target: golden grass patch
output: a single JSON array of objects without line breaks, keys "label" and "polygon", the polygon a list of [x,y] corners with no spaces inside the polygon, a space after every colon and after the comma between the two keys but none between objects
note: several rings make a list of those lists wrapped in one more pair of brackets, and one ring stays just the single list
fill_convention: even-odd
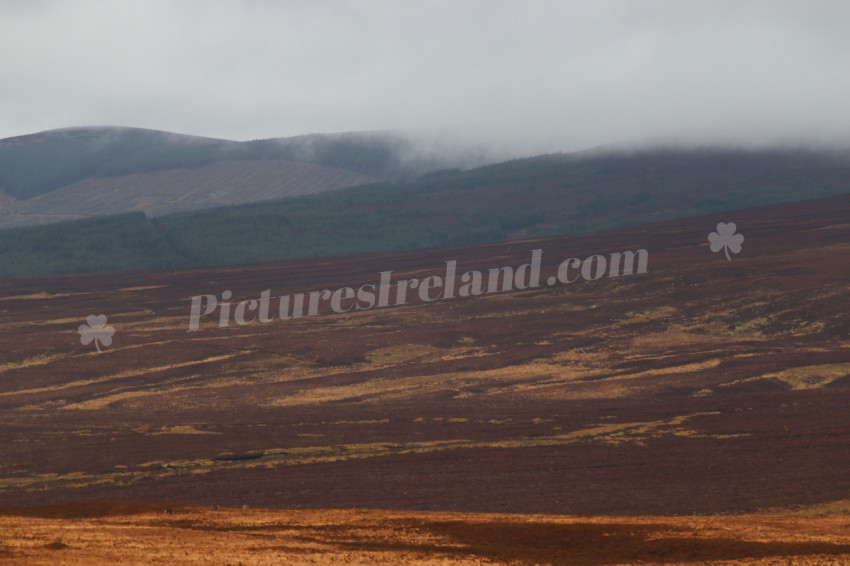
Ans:
[{"label": "golden grass patch", "polygon": [[790,368],[780,372],[766,374],[754,379],[771,378],[776,378],[790,385],[792,389],[797,390],[816,389],[828,385],[837,379],[850,375],[850,363],[843,363],[839,364],[823,364]]},{"label": "golden grass patch", "polygon": [[56,360],[66,358],[67,354],[61,354],[55,353],[53,354],[41,354],[27,358],[18,362],[11,362],[0,364],[0,374],[10,370],[20,369],[30,367],[47,365]]}]

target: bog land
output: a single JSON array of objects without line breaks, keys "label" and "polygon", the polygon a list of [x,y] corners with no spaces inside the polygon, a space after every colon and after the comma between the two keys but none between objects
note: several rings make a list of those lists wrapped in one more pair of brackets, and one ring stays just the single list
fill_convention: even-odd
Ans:
[{"label": "bog land", "polygon": [[[7,279],[0,281],[0,506],[0,557],[8,562],[111,560],[115,553],[190,563],[211,551],[219,563],[271,563],[275,552],[301,562],[555,563],[560,564],[680,563],[837,564],[847,560],[848,436],[850,429],[850,284],[850,197],[840,196],[575,236],[252,265],[163,272],[130,272]],[[231,291],[234,304],[267,289],[278,296],[320,289],[358,288],[390,269],[395,280],[428,277],[456,259],[458,272],[527,263],[534,249],[543,249],[541,282],[555,276],[559,261],[640,249],[650,252],[647,273],[424,302],[412,295],[407,304],[337,314],[326,307],[319,315],[220,328],[214,323],[188,333],[190,297]],[[711,252],[707,236],[719,222],[734,222],[746,239],[739,254]],[[81,343],[78,329],[91,314],[104,314],[115,333],[102,352]],[[165,502],[181,502],[164,514]]]}]

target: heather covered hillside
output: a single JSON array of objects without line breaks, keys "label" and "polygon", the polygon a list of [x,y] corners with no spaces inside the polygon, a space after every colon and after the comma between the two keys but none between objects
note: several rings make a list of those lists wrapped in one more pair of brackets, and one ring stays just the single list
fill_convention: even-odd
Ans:
[{"label": "heather covered hillside", "polygon": [[[522,513],[633,515],[752,512],[775,507],[825,505],[847,499],[850,421],[850,284],[850,194],[563,237],[367,255],[172,271],[64,275],[0,280],[0,431],[0,506],[117,499],[278,508],[359,508]],[[604,263],[642,250],[646,263],[611,271]],[[482,275],[483,292],[475,287],[476,274]]]}]

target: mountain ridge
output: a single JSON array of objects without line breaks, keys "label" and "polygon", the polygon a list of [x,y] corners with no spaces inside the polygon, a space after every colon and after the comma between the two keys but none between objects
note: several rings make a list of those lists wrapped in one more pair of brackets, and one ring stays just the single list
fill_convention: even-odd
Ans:
[{"label": "mountain ridge", "polygon": [[[214,163],[237,161],[283,160],[347,170],[373,179],[396,180],[412,178],[428,170],[457,164],[457,159],[432,149],[418,146],[416,140],[396,132],[349,132],[330,134],[315,134],[261,140],[235,141],[132,127],[105,126],[97,127],[63,128],[0,140],[0,190],[8,196],[22,202],[89,179],[110,179],[124,175],[163,171],[173,169],[191,169]],[[330,189],[319,183],[310,192]],[[471,158],[467,151],[463,159]]]},{"label": "mountain ridge", "polygon": [[0,140],[0,228],[48,224],[58,221],[137,211],[158,215],[323,192],[372,182],[410,180],[432,169],[449,168],[471,163],[480,164],[486,160],[483,151],[468,148],[451,153],[423,140],[392,131],[347,132],[239,141],[120,126],[61,128]]},{"label": "mountain ridge", "polygon": [[[579,154],[551,154],[503,162],[472,169],[436,170],[407,182],[371,182],[347,169],[345,174],[365,184],[313,194],[170,214],[127,197],[125,206],[163,215],[103,216],[67,223],[0,231],[0,276],[63,272],[164,269],[195,266],[258,263],[293,258],[344,255],[589,232],[615,227],[786,202],[801,201],[850,192],[850,159],[846,153],[796,149],[740,150],[715,148],[690,151],[672,149],[621,153],[598,151]],[[237,202],[227,187],[226,172],[207,176],[224,187],[218,202]],[[158,198],[166,200],[190,199],[191,182],[174,196],[165,188]],[[280,161],[266,159],[247,162],[232,161],[226,166],[270,167]],[[203,165],[178,172],[185,177],[223,165]],[[89,199],[96,201],[104,192],[93,179]],[[79,206],[75,194],[67,194],[63,207]],[[108,200],[96,203],[100,210],[108,211]],[[63,195],[61,190],[53,192],[53,200]]]}]

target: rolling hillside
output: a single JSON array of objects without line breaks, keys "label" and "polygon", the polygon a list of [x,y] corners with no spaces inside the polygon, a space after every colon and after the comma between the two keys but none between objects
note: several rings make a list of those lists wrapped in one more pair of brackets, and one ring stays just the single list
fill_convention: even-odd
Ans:
[{"label": "rolling hillside", "polygon": [[6,226],[50,223],[93,216],[104,216],[137,211],[151,216],[308,194],[375,182],[375,178],[364,176],[347,170],[282,160],[263,160],[259,161],[233,161],[219,162],[188,169],[173,169],[148,173],[137,173],[116,177],[87,179],[27,200],[8,205],[13,211],[5,216],[0,208],[0,225]]},{"label": "rolling hillside", "polygon": [[0,140],[0,227],[19,226],[139,210],[152,215],[325,191],[380,180],[408,179],[430,170],[481,158],[471,154],[448,156],[420,146],[400,134],[377,132],[330,134],[238,142],[133,128],[100,127],[62,129]]},{"label": "rolling hillside", "polygon": [[25,200],[91,177],[112,176],[144,171],[191,167],[210,162],[223,146],[232,142],[221,140],[134,128],[108,127],[66,128],[0,140],[0,186],[4,193],[18,200]]},{"label": "rolling hillside", "polygon": [[[579,233],[775,203],[801,201],[850,191],[850,158],[848,154],[786,149],[752,151],[706,150],[649,150],[632,153],[557,154],[512,161],[465,171],[446,170],[425,174],[415,181],[371,184],[319,194],[150,218],[142,214],[97,218],[70,223],[3,231],[0,240],[0,276],[101,271],[163,269],[263,262],[294,258],[355,254]],[[107,186],[138,176],[162,181],[155,198],[173,208],[197,205],[199,199],[233,202],[240,194],[227,190],[228,182],[248,184],[252,171],[290,167],[272,159],[203,165],[191,170],[129,175],[113,179],[94,179],[32,199],[61,199],[62,206],[82,212],[84,206],[104,213],[114,209],[113,199],[129,210],[155,206],[154,202],[134,198],[133,182],[122,192]],[[200,175],[213,179],[199,195],[192,181]],[[269,196],[257,181],[253,194]],[[89,195],[79,203],[75,197],[80,192]],[[243,171],[229,178],[226,171]],[[181,187],[179,192],[170,193],[172,185]]]},{"label": "rolling hillside", "polygon": [[[0,505],[119,499],[278,508],[365,508],[485,512],[628,515],[738,513],[768,508],[842,504],[850,489],[846,440],[850,431],[850,262],[850,195],[679,219],[582,235],[403,252],[176,271],[72,275],[0,280]],[[617,253],[646,250],[645,269],[607,269]],[[726,251],[710,248],[710,235],[725,238]],[[743,247],[720,223],[734,222]],[[199,326],[192,331],[191,316],[197,299]],[[487,291],[473,292],[478,272]],[[298,295],[304,300],[302,316],[295,316]]]}]

